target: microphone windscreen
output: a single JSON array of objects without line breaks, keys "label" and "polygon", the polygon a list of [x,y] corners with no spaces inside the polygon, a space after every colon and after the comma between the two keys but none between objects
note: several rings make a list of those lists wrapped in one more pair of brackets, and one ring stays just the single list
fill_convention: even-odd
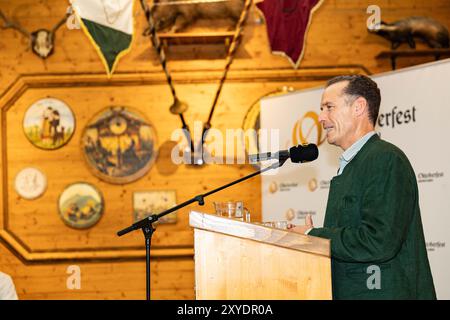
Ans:
[{"label": "microphone windscreen", "polygon": [[304,162],[308,162],[313,161],[317,159],[319,154],[317,145],[313,144],[306,144],[304,145],[300,145],[291,147],[289,150],[290,158],[291,158],[291,162],[295,163]]}]

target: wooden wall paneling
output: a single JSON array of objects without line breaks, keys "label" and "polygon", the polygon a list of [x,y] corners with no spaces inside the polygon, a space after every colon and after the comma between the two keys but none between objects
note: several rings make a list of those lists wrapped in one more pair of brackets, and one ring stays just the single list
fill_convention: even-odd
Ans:
[{"label": "wooden wall paneling", "polygon": [[[344,64],[356,64],[363,65],[373,73],[377,73],[390,70],[390,61],[377,61],[374,57],[381,51],[390,47],[386,40],[368,33],[366,29],[367,14],[365,9],[374,2],[367,0],[326,0],[314,14],[307,37],[305,56],[299,67]],[[57,31],[55,52],[48,60],[42,60],[33,54],[26,41],[18,32],[11,30],[2,30],[0,42],[2,49],[0,53],[0,92],[4,91],[8,86],[20,74],[55,72],[104,72],[103,66],[94,49],[80,30],[71,30],[64,27]],[[232,66],[233,70],[248,69],[292,69],[286,58],[270,54],[265,24],[259,24],[259,15],[254,8],[249,15],[242,43]],[[7,15],[13,17],[29,30],[33,30],[44,27],[49,27],[58,21],[66,10],[68,4],[64,1],[54,0],[39,2],[28,0],[18,0],[13,2],[1,0],[0,7]],[[431,16],[450,28],[450,3],[445,0],[419,1],[402,0],[398,1],[381,0],[376,3],[381,8],[383,20],[393,21],[412,15]],[[136,38],[131,52],[123,58],[117,68],[117,72],[149,72],[162,70],[147,37],[142,36],[146,23],[139,5],[135,7],[136,28]],[[220,70],[226,65],[222,53],[214,54],[208,49],[197,46],[195,55],[190,55],[191,59],[186,61],[186,51],[181,47],[172,46],[168,53],[168,68],[173,71],[194,70]],[[399,67],[410,65],[419,61],[406,59]],[[217,50],[223,53],[223,48],[212,46]]]},{"label": "wooden wall paneling", "polygon": [[[16,238],[2,230],[5,254],[7,262],[1,261],[2,270],[11,274],[16,281],[20,297],[25,299],[118,298],[139,298],[139,292],[143,293],[146,287],[129,287],[120,291],[106,289],[101,286],[105,272],[112,283],[121,274],[108,273],[110,263],[123,267],[123,273],[137,273],[132,270],[136,264],[144,268],[144,261],[126,262],[144,256],[143,237],[139,231],[120,238],[116,237],[115,232],[131,223],[131,192],[153,189],[175,189],[180,202],[253,172],[253,168],[248,165],[214,165],[198,168],[179,166],[165,171],[164,166],[172,166],[167,152],[142,179],[127,185],[110,185],[94,177],[86,167],[79,148],[79,142],[83,128],[93,114],[110,104],[124,104],[138,109],[145,114],[157,129],[159,146],[169,141],[173,129],[180,127],[179,120],[167,111],[171,101],[168,91],[159,74],[142,75],[122,74],[106,83],[102,75],[82,75],[41,75],[20,77],[0,99],[5,122],[3,138],[7,141],[3,154],[7,160],[2,168],[6,173],[8,227]],[[213,126],[223,132],[228,128],[240,128],[247,109],[257,98],[284,85],[288,85],[298,89],[318,85],[330,76],[344,72],[363,72],[357,69],[343,70],[318,69],[305,71],[273,71],[269,70],[231,73],[229,83],[225,85],[222,97],[213,120]],[[77,120],[76,131],[70,142],[63,148],[52,151],[43,151],[32,146],[25,137],[21,125],[24,113],[31,103],[44,96],[52,96],[64,100],[73,110]],[[75,180],[91,181],[103,191],[107,209],[103,218],[93,228],[86,230],[74,230],[64,225],[57,214],[55,201],[65,185]],[[187,266],[177,275],[193,282],[193,240],[192,231],[188,226],[187,210],[199,207],[192,206],[179,212],[177,225],[159,225],[153,243],[152,272],[160,263],[161,267],[173,260],[186,261]],[[174,73],[180,96],[190,102],[190,108],[186,115],[189,122],[206,119],[220,72],[205,79],[199,73]],[[21,167],[35,164],[48,174],[49,188],[41,198],[31,201],[19,198],[13,189],[14,177]],[[255,220],[260,220],[260,182],[259,177],[209,197],[202,211],[213,212],[212,201],[241,198],[250,209]],[[87,279],[86,291],[77,291],[54,288],[68,277],[59,266],[79,264],[88,266],[96,262],[98,273],[94,270]],[[164,298],[193,298],[193,286],[164,287],[156,286],[154,296]],[[49,278],[58,284],[48,285],[38,277]],[[54,270],[59,270],[57,276],[50,276]],[[18,238],[26,247],[16,242]]]},{"label": "wooden wall paneling", "polygon": [[[80,148],[80,141],[84,128],[92,116],[111,105],[122,105],[132,107],[143,113],[156,128],[159,146],[171,139],[172,131],[180,127],[179,119],[166,110],[171,100],[166,84],[154,75],[123,75],[106,84],[101,77],[84,75],[74,76],[30,76],[20,80],[10,89],[18,91],[16,95],[7,92],[2,99],[3,109],[7,124],[20,124],[6,126],[5,137],[7,143],[4,150],[6,161],[4,176],[8,196],[4,214],[10,236],[5,238],[25,247],[25,253],[19,249],[29,260],[56,259],[67,259],[77,255],[82,258],[130,257],[137,253],[142,243],[141,234],[133,234],[118,238],[115,233],[132,222],[132,195],[134,191],[169,189],[176,190],[179,203],[250,173],[254,170],[250,165],[215,165],[198,168],[179,166],[170,175],[165,174],[164,166],[172,166],[170,158],[158,159],[157,163],[146,176],[132,183],[124,185],[109,184],[93,176],[86,164]],[[300,88],[317,84],[333,74],[339,74],[342,70],[331,70],[317,69],[308,76],[302,71],[268,71],[231,73],[230,82],[224,87],[223,95],[213,120],[213,126],[224,133],[228,129],[239,129],[248,107],[259,97],[283,85],[289,85]],[[74,135],[67,145],[59,149],[50,151],[34,148],[26,138],[21,125],[27,108],[36,101],[47,96],[64,100],[72,109],[76,118],[76,129]],[[87,230],[75,230],[65,225],[58,216],[56,203],[59,196],[66,186],[77,181],[90,182],[99,188],[105,199],[105,215],[94,227]],[[192,129],[194,120],[206,120],[220,73],[216,73],[203,80],[200,72],[191,74],[174,74],[180,98],[188,100],[191,108],[184,114]],[[42,197],[32,201],[20,198],[13,189],[15,175],[26,166],[39,167],[48,176],[49,188]],[[179,224],[160,226],[153,243],[156,249],[175,248],[192,248],[192,231],[187,228],[186,208],[179,212]],[[257,219],[260,213],[258,178],[237,187],[227,190],[211,199],[242,199]],[[177,250],[179,255],[190,254],[189,250]],[[194,185],[187,190],[184,185]],[[165,256],[164,251],[154,251],[161,254]],[[259,83],[250,82],[259,78]],[[176,236],[169,235],[176,230]]]},{"label": "wooden wall paneling", "polygon": [[[26,263],[14,256],[5,244],[0,239],[0,271],[10,274],[13,278],[19,299],[145,299],[145,259],[119,260],[111,260],[101,261],[95,260],[79,261],[75,260],[59,261],[49,261],[45,263]],[[180,258],[155,258],[151,260],[151,279],[152,299],[194,299],[194,263],[192,257]],[[68,267],[73,265],[80,266],[81,289],[70,289],[67,285],[68,278],[72,275],[68,273]]]},{"label": "wooden wall paneling", "polygon": [[[113,78],[108,80],[96,52],[82,32],[61,27],[56,34],[55,53],[45,61],[32,54],[27,40],[15,30],[0,30],[0,106],[11,109],[2,109],[0,147],[4,151],[0,161],[3,182],[0,187],[2,193],[0,221],[0,269],[12,275],[16,282],[20,298],[29,299],[55,298],[60,299],[83,298],[145,298],[143,236],[138,232],[117,239],[114,232],[131,223],[131,196],[133,191],[175,189],[179,202],[253,172],[250,165],[213,165],[202,168],[170,165],[169,139],[172,129],[180,127],[179,119],[167,112],[171,102],[170,93],[157,58],[146,37],[141,35],[146,23],[140,7],[135,6],[136,36],[131,52],[122,59]],[[253,7],[245,28],[243,40],[231,69],[212,122],[214,127],[220,130],[240,127],[248,107],[259,97],[284,85],[299,89],[319,86],[332,76],[345,73],[378,73],[390,70],[390,62],[373,58],[381,51],[389,48],[389,42],[366,32],[367,8],[372,2],[368,0],[326,0],[313,17],[307,38],[305,55],[299,69],[294,71],[287,59],[270,53],[265,24],[260,24],[258,12]],[[119,103],[144,110],[157,129],[159,146],[163,147],[157,161],[145,177],[128,185],[109,185],[95,178],[86,167],[81,156],[78,143],[82,129],[94,112],[109,104]],[[166,283],[163,276],[153,287],[157,298],[193,298],[192,232],[187,223],[188,209],[213,212],[212,201],[228,199],[243,199],[256,219],[260,219],[260,181],[257,177],[210,197],[204,207],[192,206],[179,212],[177,225],[160,225],[154,239],[152,270],[168,266],[173,277],[182,277],[182,281]],[[223,45],[189,47],[171,46],[168,51],[168,66],[173,74],[177,94],[191,106],[185,117],[192,128],[194,120],[205,120],[224,65]],[[70,143],[60,150],[45,152],[34,149],[20,131],[23,112],[30,103],[50,93],[64,99],[73,108],[77,118],[77,129]],[[74,179],[83,179],[98,185],[107,196],[107,210],[97,226],[85,231],[71,230],[58,219],[54,200],[65,185]],[[38,2],[29,0],[0,1],[0,7],[6,15],[12,17],[29,30],[51,27],[63,16],[68,5],[67,1],[51,0]],[[446,0],[381,0],[376,3],[381,7],[383,20],[392,21],[412,15],[432,16],[450,28],[450,3]],[[38,162],[45,167],[51,183],[45,195],[34,202],[18,198],[12,188],[13,177],[23,166]],[[67,264],[81,264],[86,273],[85,291],[73,292],[63,288]],[[398,68],[431,60],[427,59],[400,59]],[[12,232],[4,231],[6,221]]]}]

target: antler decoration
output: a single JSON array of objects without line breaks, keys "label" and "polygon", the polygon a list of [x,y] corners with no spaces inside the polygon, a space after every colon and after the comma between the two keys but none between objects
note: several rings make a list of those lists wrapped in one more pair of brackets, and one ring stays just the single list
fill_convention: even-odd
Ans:
[{"label": "antler decoration", "polygon": [[15,22],[8,19],[0,9],[0,18],[4,21],[4,25],[1,26],[1,29],[10,29],[8,28],[14,29],[18,31],[27,37],[31,37],[31,34],[20,25]]},{"label": "antler decoration", "polygon": [[50,30],[44,29],[39,29],[31,33],[26,30],[19,24],[7,18],[0,9],[0,18],[4,21],[4,25],[0,27],[3,29],[14,29],[20,32],[30,40],[32,51],[41,58],[45,59],[53,53],[54,45],[54,35],[57,30],[65,23],[67,19],[70,15],[70,13],[66,13],[64,17]]}]

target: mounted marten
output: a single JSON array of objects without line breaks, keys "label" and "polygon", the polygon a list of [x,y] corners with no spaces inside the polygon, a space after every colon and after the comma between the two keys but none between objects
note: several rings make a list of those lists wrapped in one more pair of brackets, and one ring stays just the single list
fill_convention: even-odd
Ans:
[{"label": "mounted marten", "polygon": [[382,21],[379,25],[379,28],[368,28],[369,32],[376,34],[390,41],[391,41],[392,50],[396,49],[403,43],[408,43],[411,48],[415,49],[416,45],[414,38],[418,38],[425,42],[430,48],[449,48],[449,32],[447,28],[435,20],[427,17],[410,17],[391,23],[386,23]]},{"label": "mounted marten", "polygon": [[198,19],[223,19],[229,18],[232,23],[232,27],[234,28],[239,19],[244,6],[245,0],[212,1],[208,3],[192,3],[180,2],[181,4],[171,0],[156,0],[152,9],[152,14],[155,21],[155,26],[157,31],[179,32],[184,30]]}]

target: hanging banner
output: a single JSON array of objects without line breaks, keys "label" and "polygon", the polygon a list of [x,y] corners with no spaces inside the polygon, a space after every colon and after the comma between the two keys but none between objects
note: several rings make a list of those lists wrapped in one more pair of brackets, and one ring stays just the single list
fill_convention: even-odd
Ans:
[{"label": "hanging banner", "polygon": [[[376,130],[382,138],[396,145],[403,150],[408,157],[415,171],[420,193],[420,206],[428,253],[437,293],[439,299],[450,299],[450,251],[446,242],[450,243],[450,160],[450,144],[446,141],[448,121],[450,117],[450,92],[447,87],[450,82],[450,59],[371,77],[380,87],[382,99]],[[315,226],[319,227],[323,225],[324,217],[331,178],[337,174],[339,156],[343,151],[339,148],[328,144],[325,139],[326,135],[318,121],[321,96],[324,88],[316,88],[261,100],[261,128],[279,130],[281,150],[305,142],[316,143],[319,147],[319,157],[316,161],[306,164],[293,164],[288,161],[276,174],[262,175],[262,215],[264,221],[287,220],[295,224],[303,224],[306,214],[312,215]]]},{"label": "hanging banner", "polygon": [[72,7],[75,12],[83,30],[95,47],[101,59],[105,66],[109,78],[114,71],[119,60],[123,56],[130,50],[133,34],[133,6],[134,0],[71,0]]},{"label": "hanging banner", "polygon": [[294,68],[298,68],[304,54],[307,33],[314,11],[318,9],[323,0],[286,0],[282,1],[278,0],[265,0],[256,4],[258,8],[263,14],[265,18],[268,35],[272,52],[275,54],[280,54],[287,57]]}]

